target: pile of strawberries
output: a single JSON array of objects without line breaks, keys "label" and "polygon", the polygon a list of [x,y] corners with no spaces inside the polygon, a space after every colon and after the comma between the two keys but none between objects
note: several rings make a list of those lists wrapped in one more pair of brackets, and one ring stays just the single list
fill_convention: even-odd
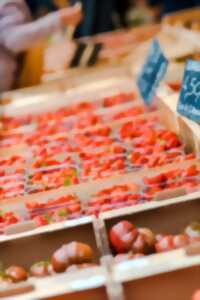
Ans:
[{"label": "pile of strawberries", "polygon": [[[155,109],[147,110],[136,98],[136,93],[122,93],[91,102],[87,101],[77,103],[61,108],[54,112],[48,112],[17,117],[2,117],[4,130],[1,134],[0,147],[15,147],[23,149],[20,155],[13,155],[0,161],[0,199],[12,198],[56,189],[130,173],[140,170],[163,166],[167,164],[191,161],[196,157],[192,154],[185,154],[184,146],[177,135],[160,124]],[[45,225],[64,220],[77,218],[87,215],[98,215],[103,212],[114,209],[141,204],[154,200],[156,194],[165,190],[183,187],[189,192],[195,190],[199,184],[199,171],[197,166],[191,163],[190,167],[179,168],[161,173],[155,176],[145,177],[133,182],[115,185],[90,195],[82,205],[83,199],[75,195],[67,195],[50,200],[43,204],[38,201],[26,203],[25,208],[28,212],[25,217],[35,221],[38,226]],[[14,216],[17,222],[22,219],[18,216]],[[2,221],[2,229],[8,222]]]},{"label": "pile of strawberries", "polygon": [[[41,141],[35,140],[36,145],[30,148],[30,152],[26,153],[26,157],[20,157],[21,166],[16,166],[15,161],[16,157],[11,157],[8,162],[12,171],[7,170],[9,176],[2,176],[0,179],[4,185],[0,193],[0,198],[4,198],[31,193],[40,192],[98,179],[136,171],[145,168],[152,168],[164,165],[170,163],[177,163],[194,159],[194,154],[185,155],[184,148],[176,134],[161,127],[155,117],[149,117],[127,122],[114,128],[112,128],[106,125],[96,129],[89,129],[83,132],[78,133],[71,137],[67,137],[67,135],[56,136],[50,136],[49,140],[44,136]],[[8,183],[11,193],[7,188]]]},{"label": "pile of strawberries", "polygon": [[[98,217],[100,213],[116,209],[147,203],[154,200],[158,194],[164,191],[168,191],[183,187],[185,188],[186,192],[194,192],[198,187],[200,182],[198,166],[192,164],[188,167],[175,169],[160,173],[155,176],[145,177],[128,183],[115,185],[98,191],[99,192],[92,193],[88,199],[83,199],[75,194],[67,194],[63,196],[53,198],[45,201],[29,201],[25,202],[25,212],[26,220],[34,220],[37,226],[42,226],[58,222],[80,218],[89,215],[94,215]],[[10,212],[2,212],[1,231],[8,225],[22,221],[23,217],[17,216]],[[6,216],[12,215],[14,217],[7,221]]]}]

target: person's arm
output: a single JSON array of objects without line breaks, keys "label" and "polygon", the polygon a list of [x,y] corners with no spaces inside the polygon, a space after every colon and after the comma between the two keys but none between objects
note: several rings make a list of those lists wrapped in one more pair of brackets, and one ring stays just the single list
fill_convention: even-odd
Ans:
[{"label": "person's arm", "polygon": [[3,43],[6,48],[12,52],[17,54],[31,47],[45,37],[59,29],[63,26],[68,25],[75,25],[80,22],[81,16],[81,7],[77,5],[70,8],[66,8],[50,14],[44,17],[32,22],[20,25],[14,25],[9,26],[1,35],[3,35]]}]

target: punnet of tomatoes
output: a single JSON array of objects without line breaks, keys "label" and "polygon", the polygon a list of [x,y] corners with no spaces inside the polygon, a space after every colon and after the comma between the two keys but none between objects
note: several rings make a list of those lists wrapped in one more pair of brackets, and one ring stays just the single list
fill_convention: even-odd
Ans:
[{"label": "punnet of tomatoes", "polygon": [[112,227],[109,232],[109,237],[110,245],[115,255],[116,262],[120,262],[127,259],[134,259],[153,254],[162,253],[186,247],[189,245],[200,241],[200,224],[197,222],[190,224],[181,232],[175,235],[169,234],[157,233],[153,232],[150,228],[145,228],[137,227],[129,221],[124,220],[119,222]]}]

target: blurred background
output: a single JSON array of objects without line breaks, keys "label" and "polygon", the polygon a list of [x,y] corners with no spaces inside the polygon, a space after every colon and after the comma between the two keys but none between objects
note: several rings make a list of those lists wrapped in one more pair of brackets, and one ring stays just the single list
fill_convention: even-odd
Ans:
[{"label": "blurred background", "polygon": [[[200,0],[81,0],[0,0],[0,91],[39,84],[45,78],[49,78],[49,73],[54,78],[71,67],[72,63],[76,62],[75,67],[83,67],[88,66],[88,60],[89,54],[93,53],[93,47],[95,52],[95,65],[108,63],[111,64],[122,63],[119,58],[122,58],[133,52],[138,42],[142,42],[152,38],[158,31],[163,21],[169,14],[173,24],[173,14],[178,24],[177,12],[187,9],[192,9],[192,14],[189,13],[189,19],[192,19],[192,29],[200,27],[199,23],[200,13],[195,13],[196,9],[200,4]],[[81,9],[73,8],[76,3],[81,3],[82,13],[81,17]],[[188,17],[186,17],[185,27],[191,26],[191,22],[188,23]],[[101,52],[95,48],[97,44],[100,45]],[[77,57],[81,52],[83,57],[79,57],[77,65]]]},{"label": "blurred background", "polygon": [[[181,10],[195,7],[200,5],[200,0],[81,0],[83,7],[83,19],[76,32],[76,37],[90,36],[96,34],[109,31],[123,27],[125,28],[139,25],[150,22],[158,22],[164,15]],[[62,7],[75,4],[78,0],[26,0],[27,3],[32,13],[35,18]]]}]

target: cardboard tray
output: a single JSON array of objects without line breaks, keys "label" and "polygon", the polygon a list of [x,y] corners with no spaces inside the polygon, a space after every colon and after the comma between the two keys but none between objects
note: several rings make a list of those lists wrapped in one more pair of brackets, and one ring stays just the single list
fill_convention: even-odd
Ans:
[{"label": "cardboard tray", "polygon": [[[30,282],[34,286],[33,291],[26,295],[19,295],[18,299],[69,299],[78,299],[82,296],[84,300],[97,299],[112,299],[116,300],[133,299],[143,300],[148,289],[150,299],[154,300],[161,294],[155,293],[158,283],[167,296],[167,290],[171,287],[177,287],[177,294],[184,300],[188,299],[199,284],[199,267],[200,261],[199,256],[187,257],[182,249],[174,252],[160,255],[156,255],[139,260],[112,266],[112,257],[106,255],[111,253],[101,226],[101,222],[105,222],[106,229],[114,221],[125,217],[133,219],[138,224],[144,226],[150,226],[157,231],[158,226],[160,230],[176,232],[191,221],[198,217],[199,200],[200,194],[198,192],[188,195],[169,195],[171,199],[160,202],[155,201],[149,204],[116,211],[101,215],[100,222],[93,218],[87,218],[55,224],[42,228],[9,236],[2,236],[0,242],[0,258],[6,266],[16,262],[23,265],[28,266],[37,260],[45,259],[49,255],[64,242],[79,240],[89,244],[95,249],[95,261],[103,263],[103,272],[100,266],[95,270],[96,274],[100,274],[98,278],[98,284],[93,281],[92,269],[83,274],[84,281],[78,279],[81,273],[74,274],[71,278],[63,274],[63,280],[56,278],[52,278]],[[101,189],[109,187],[115,184],[121,184],[140,179],[144,176],[157,174],[161,171],[173,169],[179,166],[184,166],[196,163],[199,165],[199,160],[176,164],[172,164],[151,170],[136,172],[85,184],[29,196],[16,198],[1,202],[1,207],[9,209],[26,201],[36,200],[45,201],[54,195],[62,195],[75,192],[79,195],[83,195],[83,205],[87,206],[87,201],[92,194]],[[176,114],[172,106],[161,97],[158,114],[161,120],[166,126],[179,134],[184,140],[187,151],[195,151],[197,155],[199,151],[198,145],[199,136],[191,125]],[[23,109],[28,108],[30,112],[35,106],[34,100],[32,105],[22,104]],[[74,91],[73,97],[82,96],[84,89]],[[111,125],[115,128],[124,121]],[[170,293],[170,299],[179,300]],[[93,90],[90,95],[95,95],[95,85]],[[47,100],[45,100],[44,109],[47,109]],[[124,288],[124,299],[121,287],[121,283]],[[174,216],[172,223],[171,216],[173,212]],[[40,105],[40,100],[35,102]],[[187,274],[191,274],[188,279]],[[147,282],[147,288],[144,287]],[[6,111],[10,112],[10,108]]]},{"label": "cardboard tray", "polygon": [[[15,211],[19,211],[24,209],[24,203],[27,201],[38,201],[45,202],[49,199],[53,197],[57,197],[68,194],[73,193],[77,194],[79,198],[81,198],[83,207],[87,207],[88,201],[92,196],[95,192],[107,187],[111,187],[112,185],[124,183],[129,183],[135,180],[137,181],[145,175],[153,175],[158,173],[163,170],[167,170],[192,164],[196,161],[190,161],[174,165],[172,164],[160,168],[145,170],[141,170],[138,172],[133,172],[126,175],[113,176],[112,178],[105,179],[94,182],[83,183],[83,184],[76,186],[72,186],[68,188],[61,188],[48,192],[38,193],[31,195],[20,197],[2,200],[1,203],[1,208],[7,210],[11,209]],[[173,131],[180,135],[185,145],[186,151],[189,152],[191,151],[196,152],[198,158],[199,149],[196,147],[198,139],[193,133],[192,129],[190,129],[186,124],[186,128],[179,126],[179,120],[171,107],[165,101],[161,100],[159,102],[159,111],[151,114],[159,117],[161,122],[168,128]],[[118,128],[122,123],[129,121],[127,120],[118,121],[111,124],[114,129]],[[148,118],[149,114],[135,118],[137,119],[144,118]],[[174,194],[171,194],[164,197],[165,199],[168,198],[173,197]],[[15,153],[15,147],[12,152]],[[26,150],[22,147],[23,151]],[[11,154],[11,148],[10,151]]]},{"label": "cardboard tray", "polygon": [[[192,161],[187,161],[183,163],[166,165],[158,168],[147,170],[149,171],[143,170],[136,172],[112,177],[104,179],[63,188],[52,190],[47,192],[43,192],[1,200],[1,209],[4,211],[12,211],[23,218],[27,215],[27,210],[25,207],[25,203],[30,202],[28,203],[34,202],[45,203],[49,200],[72,194],[77,196],[80,200],[83,216],[84,216],[88,209],[89,202],[95,195],[95,194],[104,189],[110,188],[116,185],[130,184],[137,183],[135,184],[141,183],[144,176],[153,176],[159,174],[160,172],[173,170],[177,168],[182,168],[196,164],[200,170],[200,162],[195,160]],[[15,233],[17,233],[23,237],[23,235],[34,234],[50,230],[54,228],[61,228],[63,224],[70,227],[73,226],[78,226],[84,222],[85,218],[77,218],[79,219],[69,220],[63,223],[57,223],[40,228],[36,228],[35,222],[26,221],[15,225],[8,226],[5,232],[5,235],[0,236],[0,242],[3,241],[15,239]],[[194,192],[198,189],[198,185],[194,191],[190,192],[182,188],[171,190],[166,190],[155,195],[155,197],[147,207],[149,210],[153,204],[153,206],[166,201],[176,200],[183,199],[189,200],[197,197],[198,193]],[[141,208],[145,207],[147,206],[143,204],[124,209],[120,208],[110,214],[118,215],[120,212],[124,213],[136,211]]]},{"label": "cardboard tray", "polygon": [[95,299],[99,300],[104,299],[109,300],[114,298],[111,298],[107,290],[107,273],[104,267],[97,267],[68,274],[63,274],[52,277],[41,279],[29,279],[29,281],[25,283],[20,284],[16,284],[11,288],[0,290],[0,299],[13,299],[11,296],[14,296],[14,299],[18,300],[33,300],[37,299],[60,300],[71,299],[75,300],[82,299],[86,300]]},{"label": "cardboard tray", "polygon": [[57,92],[53,94],[49,93],[44,95],[40,94],[34,96],[30,95],[28,97],[22,98],[18,101],[11,103],[0,108],[0,114],[3,114],[5,116],[15,116],[27,114],[35,114],[48,111],[53,111],[61,107],[71,104],[76,104],[84,101],[88,102],[98,100],[107,96],[114,95],[121,92],[129,92],[134,90],[134,86],[133,81],[129,76],[123,76],[121,77],[112,77],[108,79],[104,79],[97,81],[91,81],[77,87],[69,89],[65,92]]},{"label": "cardboard tray", "polygon": [[16,234],[6,238],[1,237],[0,243],[1,247],[0,260],[2,264],[5,268],[11,265],[16,265],[16,264],[29,268],[33,263],[48,259],[53,253],[57,249],[64,244],[74,241],[78,241],[84,243],[89,244],[92,248],[94,252],[94,263],[100,263],[100,259],[102,250],[99,248],[100,242],[98,241],[99,237],[96,231],[94,223],[94,219],[91,217],[90,217],[74,222],[66,222],[55,224],[46,228],[39,228],[34,231],[30,232],[26,232],[22,234]]},{"label": "cardboard tray", "polygon": [[186,300],[191,299],[193,294],[199,287],[200,261],[200,256],[187,257],[184,250],[179,250],[166,254],[160,254],[155,260],[152,256],[152,261],[147,261],[143,259],[131,262],[123,263],[116,268],[114,272],[114,276],[115,280],[120,282],[123,284],[124,292],[124,299],[129,300],[146,300],[147,294],[149,300]]},{"label": "cardboard tray", "polygon": [[126,67],[121,66],[117,67],[109,67],[111,68],[103,67],[98,68],[94,67],[87,70],[83,69],[69,70],[62,75],[63,79],[55,79],[50,82],[45,82],[40,85],[28,88],[20,89],[3,93],[2,92],[1,99],[2,104],[6,105],[7,102],[11,103],[12,102],[23,100],[24,101],[27,97],[27,101],[31,96],[43,95],[47,95],[51,93],[55,93],[64,92],[71,89],[88,83],[96,82],[100,80],[113,78],[117,78],[125,76],[125,77],[129,74],[129,70]]},{"label": "cardboard tray", "polygon": [[[1,264],[5,267],[18,264],[28,269],[34,262],[44,260],[50,257],[55,250],[62,245],[75,240],[81,242],[86,243],[91,246],[94,252],[94,261],[98,266],[70,273],[60,274],[49,277],[39,279],[35,278],[29,278],[27,282],[18,284],[14,284],[5,288],[0,288],[0,298],[7,299],[12,296],[15,296],[15,299],[27,300],[38,299],[53,299],[57,300],[72,299],[82,299],[86,300],[95,299],[99,300],[104,299],[108,300],[121,299],[121,285],[114,283],[102,259],[103,252],[99,234],[97,227],[95,218],[88,217],[78,221],[65,222],[44,228],[35,229],[35,232],[28,232],[21,234],[16,234],[9,238],[1,239],[0,244],[1,251],[0,256]],[[114,291],[112,286],[115,286]],[[117,299],[115,296],[117,292]]]},{"label": "cardboard tray", "polygon": [[[200,191],[195,193],[188,196],[181,196],[177,198],[166,200],[162,202],[152,203],[145,204],[139,207],[126,208],[119,210],[103,213],[100,216],[99,224],[102,235],[102,242],[105,246],[106,251],[105,255],[109,255],[112,254],[112,250],[109,245],[109,240],[108,235],[110,230],[112,226],[123,220],[127,220],[133,224],[137,227],[144,227],[149,228],[156,234],[179,234],[183,233],[185,228],[190,224],[195,221],[200,222],[199,208],[200,210]],[[158,256],[156,254],[152,256]],[[149,256],[150,260],[152,258]]]},{"label": "cardboard tray", "polygon": [[194,144],[193,145],[196,149],[197,157],[199,157],[200,145],[199,143],[200,139],[200,129],[199,124],[181,115],[177,112],[177,108],[179,96],[179,94],[174,92],[165,86],[162,86],[158,91],[158,96],[161,100],[159,103],[170,110],[177,120],[178,122],[178,126],[181,133],[182,131],[182,137],[185,136],[184,139],[188,141],[188,144],[191,144],[191,140],[193,140]]}]

